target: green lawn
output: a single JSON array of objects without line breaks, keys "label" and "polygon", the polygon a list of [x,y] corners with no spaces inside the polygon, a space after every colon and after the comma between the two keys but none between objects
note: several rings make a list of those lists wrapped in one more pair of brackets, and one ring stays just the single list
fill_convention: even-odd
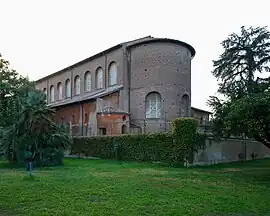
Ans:
[{"label": "green lawn", "polygon": [[14,169],[0,168],[0,216],[17,215],[66,215],[70,216],[77,215],[122,215],[126,216],[143,215],[188,215],[192,216],[201,215],[232,215],[236,216],[245,215],[270,215],[269,199],[270,195],[270,160],[264,160],[199,168],[172,168],[151,164],[131,162],[124,162],[120,164],[115,161],[66,159],[64,167],[54,167],[35,170],[35,177],[32,181],[23,169]]}]

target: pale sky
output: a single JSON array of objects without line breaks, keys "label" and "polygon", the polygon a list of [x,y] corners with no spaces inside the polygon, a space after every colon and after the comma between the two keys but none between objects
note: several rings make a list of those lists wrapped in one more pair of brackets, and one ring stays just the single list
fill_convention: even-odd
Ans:
[{"label": "pale sky", "polygon": [[164,1],[158,0],[138,0],[134,1],[122,0],[107,1],[103,0],[42,0],[0,0],[0,52],[6,60],[9,60],[13,68],[23,75],[28,75],[32,81],[57,71],[117,44],[123,42],[150,35],[156,37],[162,37],[180,40],[188,43],[194,47],[196,51],[195,57],[192,61],[192,106],[203,109],[208,109],[206,103],[210,95],[214,95],[217,89],[217,82],[211,73],[213,67],[212,60],[217,59],[222,50],[220,42],[233,32],[238,32],[242,25],[251,26],[270,26],[270,14],[269,9],[270,3],[266,0],[247,1],[241,0],[186,0],[168,0]]}]

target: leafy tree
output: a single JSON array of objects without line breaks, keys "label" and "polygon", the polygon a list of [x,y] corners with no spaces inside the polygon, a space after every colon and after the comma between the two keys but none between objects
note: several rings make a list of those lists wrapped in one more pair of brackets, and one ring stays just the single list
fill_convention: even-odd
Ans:
[{"label": "leafy tree", "polygon": [[1,106],[0,113],[0,125],[1,129],[0,134],[0,146],[2,146],[9,161],[14,161],[18,163],[22,163],[25,161],[35,161],[37,165],[45,165],[62,164],[63,150],[69,146],[71,140],[69,135],[63,127],[55,124],[54,119],[54,110],[48,107],[45,101],[46,95],[42,92],[35,89],[34,83],[21,76],[15,71],[10,69],[9,63],[1,58],[0,94],[1,98],[0,105]]},{"label": "leafy tree", "polygon": [[[213,120],[214,126],[214,131],[217,136],[223,136],[228,137],[232,135],[237,136],[245,135],[263,143],[270,149],[270,94],[268,90],[270,86],[269,76],[265,76],[270,70],[269,64],[270,60],[270,33],[266,27],[246,28],[242,26],[240,34],[233,33],[225,40],[221,43],[224,49],[218,60],[214,61],[214,69],[212,73],[219,80],[219,87],[218,92],[225,96],[225,100],[221,100],[217,97],[210,97],[208,103],[214,110],[214,116]],[[261,75],[264,75],[264,79]]]},{"label": "leafy tree", "polygon": [[31,90],[29,89],[34,89],[34,84],[29,81],[28,79],[23,77],[18,73],[14,70],[10,68],[10,66],[9,62],[2,58],[1,53],[0,56],[0,127],[4,127],[11,124],[19,118],[14,113],[18,113],[18,109],[21,109],[19,105],[23,99],[27,96],[27,93]]},{"label": "leafy tree", "polygon": [[[254,88],[259,84],[266,80],[255,75],[258,73],[269,72],[270,52],[270,32],[264,27],[251,28],[246,29],[243,25],[241,28],[241,34],[239,35],[235,33],[231,34],[228,38],[221,43],[224,49],[224,51],[220,56],[218,60],[213,61],[214,65],[213,75],[220,81],[219,86],[218,92],[224,95],[229,98],[240,98],[248,93],[254,93]],[[268,86],[269,88],[269,82],[267,82]]]}]

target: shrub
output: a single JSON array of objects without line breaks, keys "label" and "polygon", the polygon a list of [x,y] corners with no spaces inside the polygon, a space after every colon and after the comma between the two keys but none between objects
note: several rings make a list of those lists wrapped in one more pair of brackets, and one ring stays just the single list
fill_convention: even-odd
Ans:
[{"label": "shrub", "polygon": [[173,121],[172,126],[172,131],[174,139],[175,149],[175,156],[174,160],[176,161],[180,161],[185,162],[183,161],[187,160],[192,163],[193,159],[193,154],[195,150],[195,144],[197,141],[197,131],[198,123],[196,119],[192,118],[178,118]]},{"label": "shrub", "polygon": [[145,161],[158,161],[173,164],[183,164],[187,160],[192,163],[193,159],[193,152],[205,146],[205,134],[197,133],[197,122],[195,119],[187,118],[180,118],[173,121],[173,133],[164,133],[142,134],[130,134],[119,136],[75,137],[73,138],[73,142],[71,150],[71,154],[75,154],[89,156],[98,157],[106,159],[128,160]]},{"label": "shrub", "polygon": [[73,139],[73,143],[71,147],[71,154],[79,154],[77,155],[83,154],[86,156],[90,156],[104,158],[114,158],[113,145],[113,137],[107,136],[98,136],[94,137],[74,137]]},{"label": "shrub", "polygon": [[83,154],[89,156],[104,158],[116,158],[126,160],[151,161],[159,161],[170,162],[173,152],[172,153],[173,139],[172,134],[168,133],[159,133],[155,134],[131,134],[120,136],[110,137],[112,136],[88,137],[74,137],[71,152],[71,154]]},{"label": "shrub", "polygon": [[[123,159],[128,160],[151,161],[160,161],[169,162],[170,160],[170,155],[172,154],[171,147],[173,143],[173,138],[171,134],[167,133],[157,133],[155,134],[143,134],[131,135],[121,136],[119,141],[120,141],[122,149],[122,155]],[[119,137],[114,137],[117,139]]]}]

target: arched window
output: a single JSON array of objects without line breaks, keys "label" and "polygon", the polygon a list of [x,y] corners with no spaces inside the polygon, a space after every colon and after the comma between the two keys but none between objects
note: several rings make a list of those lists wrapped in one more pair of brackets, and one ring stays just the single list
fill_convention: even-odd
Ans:
[{"label": "arched window", "polygon": [[57,86],[58,100],[62,100],[62,92],[63,92],[62,88],[62,84],[60,81],[57,85]]},{"label": "arched window", "polygon": [[84,91],[86,92],[91,91],[91,73],[88,71],[87,71],[84,76]]},{"label": "arched window", "polygon": [[124,134],[128,133],[127,132],[127,126],[126,125],[122,125],[121,129],[121,133]]},{"label": "arched window", "polygon": [[79,95],[80,93],[80,77],[78,76],[76,76],[74,80],[74,87],[75,95]]},{"label": "arched window", "polygon": [[45,88],[43,88],[43,92],[45,93],[46,97],[45,101],[47,101],[47,89]]},{"label": "arched window", "polygon": [[47,89],[45,88],[43,88],[43,91],[45,94],[47,98]]},{"label": "arched window", "polygon": [[146,97],[146,106],[145,108],[146,118],[160,118],[161,116],[161,97],[159,93],[155,92],[150,92]]},{"label": "arched window", "polygon": [[96,78],[95,76],[96,80],[96,89],[100,89],[103,88],[103,70],[100,66],[96,71]]},{"label": "arched window", "polygon": [[203,124],[204,119],[201,115],[200,120],[200,124]]},{"label": "arched window", "polygon": [[71,96],[71,83],[70,79],[67,79],[65,83],[65,96],[66,98],[70,98]]},{"label": "arched window", "polygon": [[182,101],[183,111],[183,115],[181,116],[185,117],[188,117],[189,115],[189,96],[186,94],[182,96]]},{"label": "arched window", "polygon": [[111,86],[117,84],[117,66],[115,62],[113,62],[109,65],[108,76],[108,85]]},{"label": "arched window", "polygon": [[53,84],[50,88],[50,102],[54,102],[55,100],[55,94],[54,87]]}]

